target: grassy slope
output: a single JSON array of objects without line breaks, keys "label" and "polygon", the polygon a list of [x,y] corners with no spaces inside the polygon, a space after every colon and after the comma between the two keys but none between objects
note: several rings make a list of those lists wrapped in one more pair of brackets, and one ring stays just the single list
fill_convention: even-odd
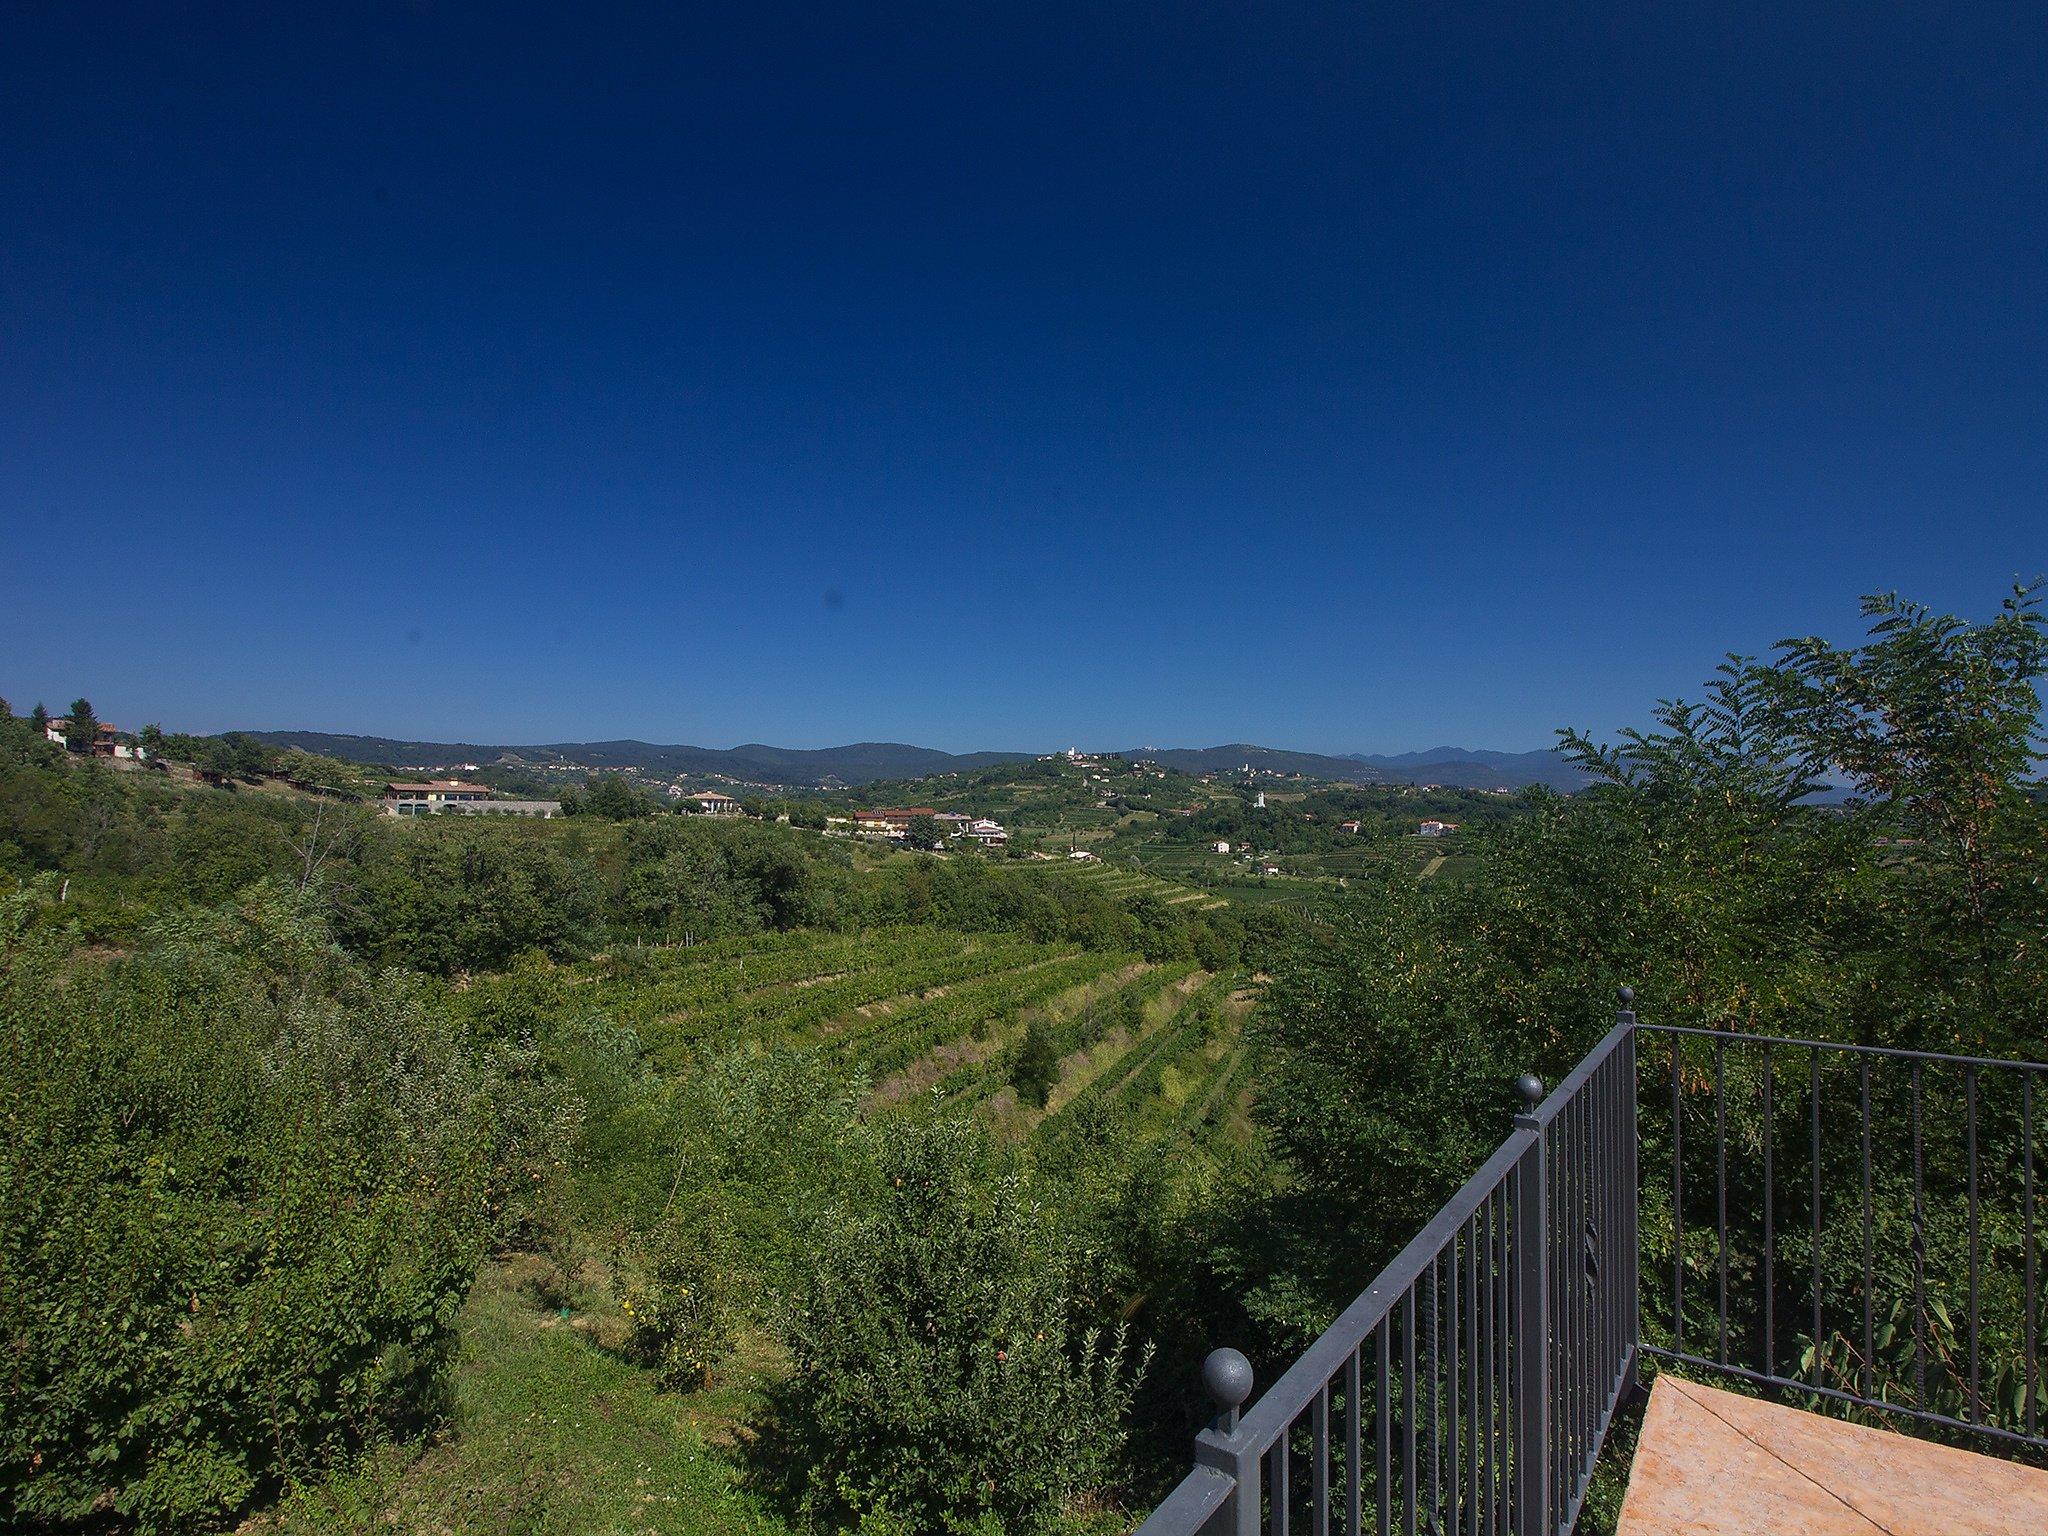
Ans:
[{"label": "grassy slope", "polygon": [[599,1346],[585,1331],[538,1307],[518,1283],[523,1262],[515,1258],[482,1274],[462,1313],[451,1422],[422,1453],[394,1446],[347,1475],[294,1491],[277,1509],[244,1525],[248,1535],[327,1536],[359,1532],[476,1533],[504,1536],[785,1536],[789,1529],[741,1486],[736,1459],[724,1444],[728,1425],[749,1406],[746,1383],[685,1397],[656,1391],[652,1376]]}]

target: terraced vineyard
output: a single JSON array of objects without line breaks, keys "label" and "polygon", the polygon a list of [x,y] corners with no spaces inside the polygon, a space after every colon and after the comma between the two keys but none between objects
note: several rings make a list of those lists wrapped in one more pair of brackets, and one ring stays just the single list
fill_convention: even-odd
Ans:
[{"label": "terraced vineyard", "polygon": [[1210,892],[1166,880],[1140,869],[1116,863],[1083,863],[1070,868],[1068,872],[1110,894],[1123,897],[1150,896],[1172,905],[1196,905],[1204,911],[1226,906],[1224,900]]},{"label": "terraced vineyard", "polygon": [[[1017,937],[906,927],[855,935],[799,933],[753,936],[686,948],[634,951],[554,970],[553,1003],[633,1029],[657,1070],[686,1074],[699,1061],[744,1044],[816,1051],[864,1087],[870,1114],[920,1113],[934,1105],[971,1106],[1012,1137],[1047,1138],[1114,1121],[1120,1133],[1146,1142],[1172,1136],[1201,1149],[1244,1138],[1248,1056],[1240,1028],[1251,1002],[1235,978],[1210,974],[1188,961],[1152,965],[1138,956],[1035,943]],[[1058,1065],[1044,1106],[1021,1098],[1012,1078],[1025,1031],[1035,1026],[1048,1041]],[[482,978],[464,994],[477,1011],[532,987],[531,977]]]}]

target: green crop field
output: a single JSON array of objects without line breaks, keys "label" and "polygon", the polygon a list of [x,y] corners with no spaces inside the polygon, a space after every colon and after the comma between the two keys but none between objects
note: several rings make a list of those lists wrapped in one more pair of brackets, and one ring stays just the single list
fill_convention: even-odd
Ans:
[{"label": "green crop field", "polygon": [[[634,1031],[650,1060],[666,1071],[687,1073],[695,1062],[747,1045],[815,1050],[860,1091],[869,1112],[904,1112],[934,1103],[984,1106],[994,1122],[1017,1135],[1029,1133],[1114,1077],[1124,1120],[1151,1133],[1186,1128],[1177,1115],[1192,1095],[1212,1096],[1224,1066],[1241,1058],[1239,1029],[1250,999],[1188,961],[1154,965],[1138,956],[907,926],[854,935],[799,932],[754,936],[689,947],[636,951],[555,968],[552,981],[586,1008]],[[1009,1077],[1023,1029],[1035,1018],[1055,1042],[1059,1067],[1048,1110],[1021,1108]],[[534,985],[529,972],[483,978],[462,992],[462,1007],[485,1013]],[[1207,900],[1206,894],[1097,868],[1096,879],[1119,891],[1128,879],[1157,886],[1173,899]],[[1216,1100],[1192,1126],[1220,1129],[1237,1117],[1241,1096]]]}]

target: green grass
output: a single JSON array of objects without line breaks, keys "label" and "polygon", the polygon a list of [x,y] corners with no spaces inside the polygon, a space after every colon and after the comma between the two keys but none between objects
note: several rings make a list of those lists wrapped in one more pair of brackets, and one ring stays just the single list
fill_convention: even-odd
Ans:
[{"label": "green grass", "polygon": [[518,1284],[522,1260],[489,1268],[475,1285],[460,1319],[461,1353],[453,1375],[453,1412],[450,1425],[424,1446],[389,1447],[353,1471],[294,1489],[274,1510],[243,1527],[250,1536],[338,1536],[342,1533],[476,1533],[498,1536],[790,1536],[790,1528],[742,1487],[737,1459],[723,1441],[751,1397],[746,1383],[685,1397],[656,1391],[651,1374],[610,1353],[575,1323],[539,1307]]}]

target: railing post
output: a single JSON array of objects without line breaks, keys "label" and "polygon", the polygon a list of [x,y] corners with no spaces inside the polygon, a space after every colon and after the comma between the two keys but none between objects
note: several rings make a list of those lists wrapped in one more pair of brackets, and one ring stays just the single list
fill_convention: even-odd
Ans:
[{"label": "railing post", "polygon": [[1621,1078],[1629,1112],[1620,1142],[1622,1157],[1622,1188],[1618,1206],[1623,1230],[1616,1234],[1612,1248],[1619,1262],[1620,1282],[1617,1293],[1622,1298],[1626,1370],[1621,1386],[1622,1401],[1632,1397],[1640,1390],[1640,1212],[1642,1196],[1639,1180],[1640,1128],[1636,1061],[1635,992],[1625,985],[1618,990],[1617,1023],[1630,1027],[1622,1046]]},{"label": "railing post", "polygon": [[1524,1074],[1514,1085],[1524,1107],[1514,1122],[1517,1129],[1535,1132],[1535,1140],[1517,1166],[1511,1234],[1514,1278],[1512,1495],[1510,1529],[1514,1536],[1554,1536],[1551,1502],[1553,1443],[1550,1381],[1549,1178],[1545,1132],[1534,1112],[1543,1099],[1543,1083],[1534,1074]]},{"label": "railing post", "polygon": [[1196,1436],[1196,1463],[1231,1478],[1233,1485],[1221,1522],[1210,1522],[1216,1536],[1258,1536],[1261,1508],[1259,1453],[1238,1442],[1239,1410],[1252,1391],[1254,1370],[1241,1352],[1227,1347],[1212,1351],[1205,1359],[1201,1374],[1204,1387],[1218,1411],[1210,1427]]}]

